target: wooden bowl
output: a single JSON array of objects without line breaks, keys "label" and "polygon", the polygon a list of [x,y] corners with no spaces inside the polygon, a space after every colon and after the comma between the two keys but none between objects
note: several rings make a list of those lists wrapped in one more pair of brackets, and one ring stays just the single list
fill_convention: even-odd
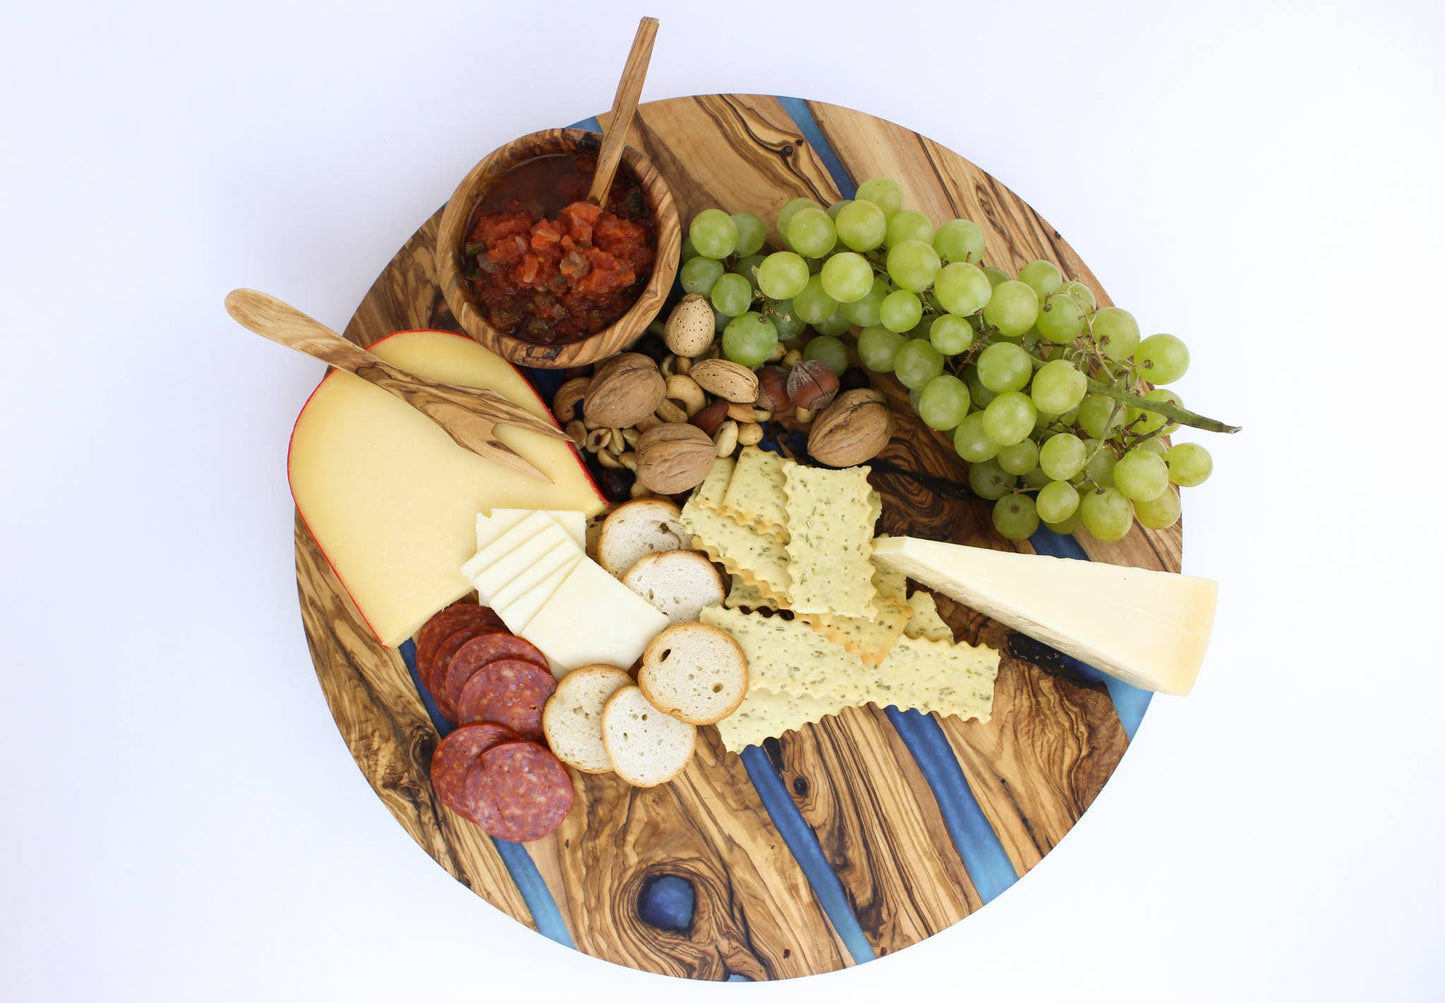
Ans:
[{"label": "wooden bowl", "polygon": [[629,310],[612,325],[586,339],[558,345],[538,345],[499,331],[488,323],[473,297],[463,273],[463,249],[472,210],[495,181],[518,164],[539,156],[599,150],[601,134],[575,129],[551,129],[523,136],[492,152],[464,177],[445,207],[439,226],[436,254],[438,282],[447,303],[460,327],[483,346],[520,366],[557,369],[586,365],[624,350],[643,333],[658,312],[671,288],[677,270],[681,243],[680,221],[670,188],[658,170],[636,148],[625,147],[621,160],[638,179],[654,222],[656,251],[652,274],[645,288]]}]

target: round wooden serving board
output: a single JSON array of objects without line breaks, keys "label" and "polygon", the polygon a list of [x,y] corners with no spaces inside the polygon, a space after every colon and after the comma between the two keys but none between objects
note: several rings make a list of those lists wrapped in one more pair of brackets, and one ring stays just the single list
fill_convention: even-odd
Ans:
[{"label": "round wooden serving board", "polygon": [[[987,643],[1003,653],[992,718],[987,724],[872,707],[855,708],[736,756],[722,751],[714,728],[703,729],[697,757],[677,781],[648,791],[631,788],[612,777],[577,776],[577,802],[557,834],[526,845],[498,843],[439,805],[427,776],[439,735],[411,673],[411,644],[390,651],[373,640],[299,518],[295,547],[301,607],[314,663],[331,712],[361,770],[396,819],[438,863],[494,906],[560,943],[632,968],[698,979],[777,979],[830,971],[899,950],[959,922],[1034,866],[1081,817],[1119,762],[1149,698],[940,596],[940,607],[960,640]],[[768,221],[788,198],[807,195],[827,204],[871,176],[900,180],[909,203],[938,222],[961,215],[985,228],[989,261],[1011,271],[1032,259],[1045,257],[1092,286],[1106,304],[1100,284],[1059,235],[1024,202],[972,163],[904,128],[855,111],[797,99],[733,95],[671,99],[641,106],[630,138],[669,179],[683,221],[707,206],[755,211]],[[988,506],[955,489],[964,472],[949,443],[913,419],[898,385],[889,379],[900,421],[897,436],[872,466],[885,505],[880,529],[1003,549],[1014,547],[991,529]],[[347,328],[346,336],[364,346],[399,329],[458,329],[438,290],[432,253],[439,213],[423,224],[378,278]],[[1032,546],[1056,554],[1178,572],[1182,537],[1178,526],[1160,533],[1136,528],[1118,544],[1037,534]]]}]

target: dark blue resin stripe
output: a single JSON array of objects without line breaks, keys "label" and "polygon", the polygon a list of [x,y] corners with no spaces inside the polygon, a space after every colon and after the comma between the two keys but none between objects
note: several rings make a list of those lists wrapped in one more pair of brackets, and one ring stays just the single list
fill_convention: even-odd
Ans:
[{"label": "dark blue resin stripe", "polygon": [[595,132],[602,132],[602,127],[597,117],[594,116],[566,127],[570,129],[577,129]]},{"label": "dark blue resin stripe", "polygon": [[[540,934],[562,945],[575,948],[571,935],[551,893],[531,857],[521,844],[492,838],[492,842],[529,910]],[[401,645],[398,649],[404,660],[415,687],[434,726],[442,738],[455,728],[439,711],[431,694],[419,678],[415,658],[415,643],[409,640]]]},{"label": "dark blue resin stripe", "polygon": [[768,756],[760,746],[747,746],[740,755],[750,778],[774,825],[797,861],[827,917],[856,964],[873,960],[876,956],[859,923],[838,877],[823,852],[817,836],[802,815]]},{"label": "dark blue resin stripe", "polygon": [[822,132],[805,100],[794,97],[778,97],[777,99],[784,110],[793,120],[805,140],[812,145],[844,199],[852,199],[856,194],[856,185]]}]

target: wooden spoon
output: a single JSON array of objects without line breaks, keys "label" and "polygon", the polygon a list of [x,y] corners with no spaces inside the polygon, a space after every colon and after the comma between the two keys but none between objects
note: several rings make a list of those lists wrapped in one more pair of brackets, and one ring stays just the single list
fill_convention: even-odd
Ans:
[{"label": "wooden spoon", "polygon": [[586,201],[604,207],[621,156],[642,89],[659,23],[656,18],[644,17],[640,22],[620,80],[611,111],[608,126],[604,129],[595,172]]},{"label": "wooden spoon", "polygon": [[534,415],[495,391],[443,384],[410,374],[388,363],[275,297],[252,289],[235,289],[225,299],[226,310],[239,324],[254,333],[318,359],[338,369],[349,372],[403,400],[435,422],[459,445],[520,473],[548,482],[546,475],[494,436],[494,427],[502,423],[529,429],[547,437],[566,440],[568,436],[548,421]]}]

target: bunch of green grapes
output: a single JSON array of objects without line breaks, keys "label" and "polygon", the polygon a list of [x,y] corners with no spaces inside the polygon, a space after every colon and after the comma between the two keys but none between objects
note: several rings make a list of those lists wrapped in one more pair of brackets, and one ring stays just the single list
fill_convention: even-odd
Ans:
[{"label": "bunch of green grapes", "polygon": [[1164,529],[1180,518],[1179,487],[1199,485],[1213,470],[1209,451],[1196,443],[1169,445],[1164,438],[1184,423],[1216,430],[1234,429],[1184,410],[1179,396],[1164,386],[1184,376],[1189,364],[1188,346],[1169,333],[1142,338],[1136,318],[1118,307],[1098,307],[1092,290],[1045,260],[1030,261],[1014,277],[986,263],[984,231],[971,220],[953,219],[936,228],[923,213],[905,207],[901,187],[891,179],[876,177],[859,186],[856,198],[824,207],[812,199],[794,199],[783,206],[775,222],[786,248],[764,254],[765,226],[756,215],[710,209],[693,219],[682,269],[683,288],[712,297],[727,357],[753,367],[767,360],[779,342],[813,330],[822,336],[809,343],[809,355],[832,354],[839,335],[854,331],[856,355],[869,371],[893,374],[910,392],[910,403],[926,425],[951,436],[957,453],[967,462],[970,489],[993,503],[993,525],[1009,539],[1025,539],[1042,525],[1064,534],[1083,528],[1103,542],[1124,538],[1135,520],[1147,528]]}]

